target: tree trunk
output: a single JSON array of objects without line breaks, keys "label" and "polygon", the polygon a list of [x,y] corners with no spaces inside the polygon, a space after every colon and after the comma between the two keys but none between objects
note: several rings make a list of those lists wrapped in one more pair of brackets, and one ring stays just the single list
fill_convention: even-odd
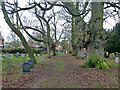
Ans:
[{"label": "tree trunk", "polygon": [[72,46],[73,50],[72,51],[72,56],[76,56],[77,52],[77,48],[74,46]]},{"label": "tree trunk", "polygon": [[105,42],[100,38],[103,37],[101,33],[103,30],[103,3],[101,2],[92,2],[92,13],[91,20],[89,25],[91,34],[90,37],[90,42],[87,49],[87,58],[89,58],[91,56],[96,55],[102,58],[104,57],[104,50],[103,43],[101,42]]},{"label": "tree trunk", "polygon": [[3,1],[2,4],[2,10],[4,17],[5,20],[8,25],[15,34],[17,34],[17,35],[20,39],[22,43],[26,50],[26,51],[29,55],[32,60],[33,58],[35,65],[36,63],[36,62],[35,58],[31,49],[27,43],[24,37],[20,31],[21,30],[19,30],[15,27],[14,26],[10,20],[6,11],[5,5]]},{"label": "tree trunk", "polygon": [[84,59],[84,51],[82,47],[78,47],[77,49],[77,53],[76,58],[79,59]]}]

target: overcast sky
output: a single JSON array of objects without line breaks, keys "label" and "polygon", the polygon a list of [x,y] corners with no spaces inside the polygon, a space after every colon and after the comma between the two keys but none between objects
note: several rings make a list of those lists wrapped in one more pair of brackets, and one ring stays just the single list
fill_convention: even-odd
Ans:
[{"label": "overcast sky", "polygon": [[[4,36],[5,41],[7,41],[6,37],[8,37],[6,36],[10,33],[10,29],[4,19],[4,17],[1,11],[0,13],[0,31],[1,31],[3,36]],[[108,18],[106,23],[105,21],[103,27],[106,29],[112,29],[113,27],[114,26],[115,26],[116,21],[112,18]],[[24,2],[25,4],[26,2],[26,0],[19,0],[22,2],[20,2],[22,6]],[[60,26],[57,28],[62,28]]]}]

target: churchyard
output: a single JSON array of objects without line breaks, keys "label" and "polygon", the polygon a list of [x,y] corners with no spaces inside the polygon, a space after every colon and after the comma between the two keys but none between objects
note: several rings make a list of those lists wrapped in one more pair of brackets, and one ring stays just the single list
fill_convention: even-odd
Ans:
[{"label": "churchyard", "polygon": [[[113,54],[107,58],[105,58],[107,62],[110,67],[109,69],[87,69],[81,68],[81,67],[85,61],[84,59],[80,60],[76,60],[74,56],[72,56],[69,54],[67,54],[59,52],[57,55],[57,56],[50,58],[46,57],[49,56],[46,54],[35,56],[37,63],[37,65],[35,65],[31,68],[30,66],[30,71],[26,72],[23,72],[23,63],[28,62],[30,59],[28,55],[29,54],[23,54],[17,55],[20,53],[12,54],[2,54],[2,59],[0,59],[2,63],[2,75],[3,87],[8,87],[10,88],[17,87],[15,88],[20,87],[18,88],[28,87],[32,88],[36,86],[37,87],[49,87],[47,88],[53,87],[74,88],[79,87],[83,88],[84,85],[84,87],[88,88],[92,87],[97,88],[117,88],[118,86],[118,61],[117,63]],[[80,77],[82,81],[86,82],[86,86],[85,83],[81,86],[80,87],[77,80],[76,82],[76,79],[80,79]],[[86,80],[87,79],[88,81],[88,79],[92,80],[94,84],[92,84],[89,82],[84,81],[84,79],[87,74]],[[42,81],[42,78],[46,78],[46,77],[48,78]],[[58,82],[61,82],[59,86],[58,83]],[[38,82],[36,82],[36,79],[38,79]],[[46,71],[46,75],[45,73]],[[72,76],[74,75],[74,77]],[[71,81],[70,79],[71,77]],[[73,72],[73,75],[72,74]],[[88,76],[89,75],[91,76]],[[101,79],[103,80],[100,80]],[[24,81],[21,81],[22,80]],[[67,80],[69,81],[66,81]],[[102,83],[103,82],[105,83]]]},{"label": "churchyard", "polygon": [[93,0],[71,0],[69,3],[69,0],[65,2],[64,0],[57,1],[31,0],[2,0],[0,3],[0,36],[0,64],[2,73],[0,73],[2,77],[2,88],[39,88],[86,88],[113,88],[117,89],[120,88],[119,77],[119,73],[120,65],[119,67],[120,59],[120,8],[119,4],[120,4],[119,0],[113,0],[115,1],[109,0],[105,1],[97,0],[99,1]]}]

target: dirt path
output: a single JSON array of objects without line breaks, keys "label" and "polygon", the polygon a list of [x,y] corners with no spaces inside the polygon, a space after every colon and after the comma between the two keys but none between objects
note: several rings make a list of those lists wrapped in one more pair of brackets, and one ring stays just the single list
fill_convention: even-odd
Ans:
[{"label": "dirt path", "polygon": [[[16,84],[17,87],[21,87],[38,88],[97,88],[95,87],[104,88],[109,88],[109,87],[113,88],[117,88],[118,86],[118,69],[113,67],[114,68],[102,70],[98,69],[89,69],[81,68],[81,66],[84,62],[84,60],[76,60],[75,57],[69,55],[67,56],[56,56],[48,60],[50,61],[46,63],[42,66],[40,64],[36,65],[34,69],[33,69],[31,74],[27,76],[29,76],[29,79],[23,80],[27,75],[26,76],[24,75],[21,80],[21,84],[19,85]],[[14,88],[14,85],[13,86]]]}]

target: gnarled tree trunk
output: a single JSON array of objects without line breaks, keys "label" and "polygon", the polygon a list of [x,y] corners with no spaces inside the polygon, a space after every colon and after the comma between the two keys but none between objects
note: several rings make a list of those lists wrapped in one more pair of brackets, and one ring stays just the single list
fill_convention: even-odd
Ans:
[{"label": "gnarled tree trunk", "polygon": [[87,58],[91,57],[89,56],[94,56],[96,53],[96,55],[101,57],[102,59],[104,56],[104,49],[101,37],[102,37],[101,34],[101,33],[103,30],[103,2],[92,2],[92,14],[90,24],[90,34],[91,32],[90,38],[90,42],[88,46],[87,53]]},{"label": "gnarled tree trunk", "polygon": [[32,51],[25,39],[23,35],[20,31],[21,30],[19,30],[13,25],[8,16],[5,6],[4,2],[2,2],[1,6],[2,4],[2,10],[4,17],[5,20],[8,25],[11,29],[20,39],[22,43],[25,48],[27,53],[29,54],[30,58],[34,60],[34,61],[36,65],[36,61]]}]

